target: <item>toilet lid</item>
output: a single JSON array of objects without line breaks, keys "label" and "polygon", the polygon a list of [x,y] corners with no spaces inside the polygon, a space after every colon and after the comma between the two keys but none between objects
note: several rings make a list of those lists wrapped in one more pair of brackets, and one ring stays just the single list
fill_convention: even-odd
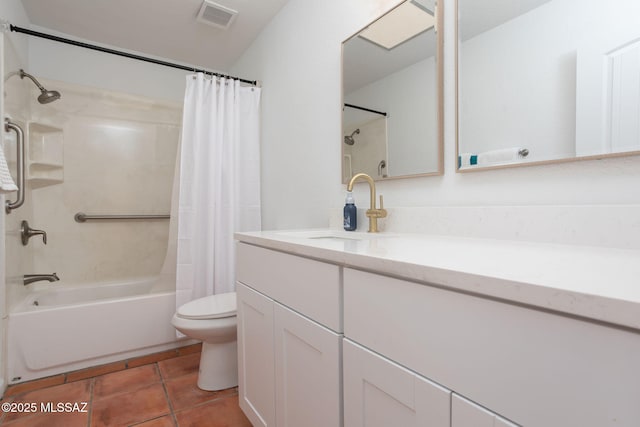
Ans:
[{"label": "toilet lid", "polygon": [[205,297],[194,300],[187,303],[178,308],[177,316],[188,319],[212,319],[236,316],[236,292],[230,293],[218,294]]}]

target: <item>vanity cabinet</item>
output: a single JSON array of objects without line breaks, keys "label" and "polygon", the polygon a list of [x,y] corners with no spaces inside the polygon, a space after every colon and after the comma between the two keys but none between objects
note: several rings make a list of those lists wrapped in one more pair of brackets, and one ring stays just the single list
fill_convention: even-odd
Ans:
[{"label": "vanity cabinet", "polygon": [[386,427],[391,426],[414,427],[450,427],[450,415],[451,395],[450,391],[345,338],[343,347],[344,391],[344,427]]},{"label": "vanity cabinet", "polygon": [[451,409],[451,427],[517,427],[516,425],[504,419],[482,407],[454,393],[452,396]]},{"label": "vanity cabinet", "polygon": [[[640,333],[633,322],[635,313],[608,297],[571,290],[583,288],[575,278],[579,268],[602,257],[585,256],[586,248],[571,254],[563,248],[559,262],[572,264],[568,270],[549,264],[556,259],[530,252],[537,265],[548,267],[551,273],[539,275],[536,270],[520,276],[517,269],[508,270],[508,278],[488,276],[475,260],[458,265],[443,257],[430,265],[398,259],[398,247],[423,248],[436,258],[437,243],[390,236],[357,244],[309,239],[310,243],[293,243],[294,236],[278,239],[275,233],[264,232],[265,237],[246,234],[238,244],[237,271],[240,386],[240,405],[254,426],[356,427],[411,426],[450,427],[637,427],[640,423]],[[615,269],[598,269],[604,287],[612,287],[621,276],[625,285],[634,283]],[[466,256],[477,254],[478,241],[442,241],[464,254],[465,244],[476,245]],[[630,270],[636,261],[631,258],[609,264]],[[601,319],[624,319],[626,315],[630,321],[619,325]],[[620,254],[603,251],[602,263]],[[599,284],[592,279],[584,288],[593,291]],[[624,317],[611,314],[621,307]]]},{"label": "vanity cabinet", "polygon": [[338,266],[266,249],[239,243],[237,261],[239,396],[240,406],[255,427],[290,426],[321,427],[342,425],[341,382],[342,334],[340,270]]},{"label": "vanity cabinet", "polygon": [[[635,427],[640,419],[640,369],[637,364],[640,353],[640,335],[634,331],[561,315],[498,300],[362,271],[344,268],[344,336],[348,339],[452,391],[452,427],[510,426],[514,424],[530,427],[556,427],[574,426],[589,427],[622,426]],[[345,420],[351,411],[360,411],[345,401]]]},{"label": "vanity cabinet", "polygon": [[240,405],[254,427],[268,427],[275,426],[275,413],[274,330],[274,305],[272,300],[244,285],[236,283],[237,301],[239,387]]}]

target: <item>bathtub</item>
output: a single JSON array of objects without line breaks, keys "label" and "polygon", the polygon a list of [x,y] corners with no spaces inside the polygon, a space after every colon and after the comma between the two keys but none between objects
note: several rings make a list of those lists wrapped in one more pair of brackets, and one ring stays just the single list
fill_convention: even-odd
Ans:
[{"label": "bathtub", "polygon": [[170,322],[175,310],[175,292],[150,292],[158,279],[149,278],[135,281],[94,285],[70,286],[56,283],[28,293],[26,297],[10,311],[8,318],[8,353],[7,364],[9,383],[16,383],[157,352],[189,344],[196,341],[176,338],[176,333]]}]

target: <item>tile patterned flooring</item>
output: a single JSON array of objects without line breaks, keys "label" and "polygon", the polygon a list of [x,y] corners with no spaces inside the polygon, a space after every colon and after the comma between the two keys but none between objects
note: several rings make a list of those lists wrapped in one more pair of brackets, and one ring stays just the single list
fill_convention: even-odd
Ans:
[{"label": "tile patterned flooring", "polygon": [[[252,427],[239,408],[237,388],[213,392],[203,391],[196,387],[200,354],[197,346],[194,351],[176,351],[160,353],[124,363],[122,370],[100,374],[108,365],[62,375],[62,384],[57,377],[15,385],[9,388],[2,400],[3,408],[8,405],[19,412],[3,412],[0,418],[0,425],[10,427],[77,427],[128,426],[151,427]],[[43,411],[43,404],[45,409],[58,409],[59,404],[63,404],[58,412]],[[24,412],[25,409],[36,409],[32,412]],[[141,359],[151,363],[140,364]],[[91,372],[97,375],[87,377]]]}]

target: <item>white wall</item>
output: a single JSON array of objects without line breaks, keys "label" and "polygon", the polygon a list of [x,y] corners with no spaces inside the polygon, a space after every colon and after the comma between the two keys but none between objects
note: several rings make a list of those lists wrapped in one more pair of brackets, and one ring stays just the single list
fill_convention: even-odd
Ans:
[{"label": "white wall", "polygon": [[[344,200],[344,186],[340,184],[341,104],[340,43],[397,2],[385,1],[372,2],[365,0],[315,2],[308,0],[290,0],[234,67],[233,73],[248,74],[263,81],[262,128],[263,225],[264,229],[312,227],[328,226],[329,209],[342,207]],[[385,207],[533,205],[619,205],[640,203],[640,156],[468,173],[456,173],[455,145],[454,0],[444,0],[445,34],[445,175],[440,177],[415,178],[379,183],[378,190],[385,195]],[[361,183],[356,190],[356,204],[364,207],[368,202],[367,190]]]},{"label": "white wall", "polygon": [[357,32],[373,19],[397,4],[398,0],[330,0],[324,1],[290,0],[255,41],[233,68],[231,72],[253,76],[263,81],[262,102],[262,200],[264,229],[328,226],[329,208],[344,202],[340,163],[341,151],[341,42]]},{"label": "white wall", "polygon": [[[181,102],[184,96],[185,78],[188,72],[180,70],[69,45],[29,36],[29,72],[38,78],[44,78],[148,97],[158,99]],[[58,35],[76,40],[77,38],[34,27],[35,30]]]}]

